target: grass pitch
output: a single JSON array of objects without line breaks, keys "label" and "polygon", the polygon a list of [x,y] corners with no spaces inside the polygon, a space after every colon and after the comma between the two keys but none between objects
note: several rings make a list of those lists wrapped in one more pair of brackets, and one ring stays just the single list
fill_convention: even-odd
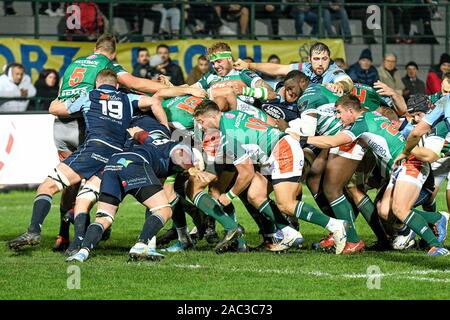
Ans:
[{"label": "grass pitch", "polygon": [[[144,220],[144,208],[129,196],[122,205],[113,228],[111,239],[106,242],[101,242],[87,262],[80,264],[80,289],[69,289],[74,270],[67,268],[73,265],[65,262],[63,255],[50,251],[58,231],[59,207],[59,196],[55,197],[51,211],[45,222],[40,246],[17,254],[6,248],[6,241],[25,231],[30,221],[34,192],[16,192],[0,195],[0,299],[227,299],[446,299],[450,298],[450,257],[428,258],[424,251],[412,250],[405,252],[371,252],[350,256],[338,256],[310,250],[311,244],[326,234],[325,230],[305,222],[301,222],[301,231],[306,240],[303,249],[293,250],[283,254],[275,254],[268,252],[215,254],[210,246],[203,239],[197,246],[197,250],[174,254],[166,254],[166,258],[160,262],[128,263],[128,252],[139,233]],[[235,201],[239,220],[246,228],[246,238],[251,247],[261,243],[255,224],[239,201]],[[358,232],[368,245],[376,239],[360,215],[357,220]],[[440,192],[438,209],[446,209],[444,194]],[[308,192],[303,199],[310,203],[314,203]],[[382,273],[381,277],[370,277],[378,270]]]}]

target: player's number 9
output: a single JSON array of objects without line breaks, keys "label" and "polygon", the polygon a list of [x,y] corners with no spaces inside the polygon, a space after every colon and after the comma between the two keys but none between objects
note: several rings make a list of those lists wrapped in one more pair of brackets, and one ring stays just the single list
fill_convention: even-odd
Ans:
[{"label": "player's number 9", "polygon": [[102,106],[102,111],[103,115],[106,115],[112,118],[119,120],[121,120],[123,116],[123,103],[120,101],[118,101],[100,100],[100,102]]}]

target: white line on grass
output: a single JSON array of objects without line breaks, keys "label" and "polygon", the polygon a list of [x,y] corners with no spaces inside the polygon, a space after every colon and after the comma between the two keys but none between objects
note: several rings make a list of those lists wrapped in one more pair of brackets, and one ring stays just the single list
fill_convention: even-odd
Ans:
[{"label": "white line on grass", "polygon": [[[216,270],[220,272],[237,272],[244,273],[242,272],[259,273],[282,274],[302,274],[307,276],[320,277],[342,278],[353,279],[360,279],[367,278],[374,275],[372,274],[340,274],[317,271],[304,271],[300,270],[278,269],[241,268],[237,267],[225,268],[214,266],[199,265],[199,264],[194,265],[176,264],[175,267],[185,269],[209,269]],[[427,277],[418,277],[413,275],[445,274],[450,274],[450,270],[437,270],[429,269],[427,270],[416,270],[400,272],[380,273],[379,277],[395,277],[398,279],[403,279],[417,281],[423,281],[445,283],[450,283],[450,279],[446,279]]]}]

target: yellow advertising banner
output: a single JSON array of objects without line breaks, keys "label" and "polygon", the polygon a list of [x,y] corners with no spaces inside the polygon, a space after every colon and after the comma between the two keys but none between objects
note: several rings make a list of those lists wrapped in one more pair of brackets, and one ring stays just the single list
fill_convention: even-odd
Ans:
[{"label": "yellow advertising banner", "polygon": [[[95,43],[85,42],[75,42],[53,41],[23,38],[0,38],[0,67],[6,64],[14,62],[22,63],[25,67],[26,73],[32,76],[33,81],[37,80],[40,70],[48,68],[56,69],[62,75],[67,67],[75,58],[89,54],[93,51]],[[271,54],[279,55],[282,64],[301,61],[307,61],[310,46],[317,40],[269,40],[265,41],[247,40],[224,40],[231,46],[234,58],[252,57],[257,62],[265,62]],[[190,39],[192,40],[177,40],[167,41],[163,43],[169,46],[172,60],[181,66],[186,76],[196,64],[198,56],[206,53],[207,48],[220,40]],[[151,55],[156,53],[156,47],[163,42],[144,42],[142,43],[128,43],[118,44],[117,61],[129,71],[132,72],[132,67],[136,62],[138,48],[143,47],[148,48]],[[328,45],[333,59],[340,57],[345,59],[345,50],[343,41],[339,39],[324,39],[320,40]]]}]

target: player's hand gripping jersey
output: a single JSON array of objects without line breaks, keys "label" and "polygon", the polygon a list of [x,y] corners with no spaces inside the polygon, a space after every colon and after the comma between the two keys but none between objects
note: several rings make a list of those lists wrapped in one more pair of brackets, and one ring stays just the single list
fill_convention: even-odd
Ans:
[{"label": "player's hand gripping jersey", "polygon": [[343,130],[342,132],[350,136],[354,142],[358,138],[361,140],[371,149],[381,170],[382,177],[389,177],[392,172],[395,158],[401,153],[405,145],[405,141],[402,135],[388,119],[375,112],[364,112],[350,127]]},{"label": "player's hand gripping jersey", "polygon": [[[262,80],[262,78],[254,72],[246,69],[240,71],[233,69],[225,76],[220,76],[213,71],[210,72],[203,76],[197,83],[200,87],[206,90],[216,88],[232,87],[235,86],[240,88],[247,87],[255,87],[255,84],[260,80]],[[248,113],[256,115],[257,108],[253,107],[253,104],[255,100],[253,97],[238,95],[237,98],[237,109]]]},{"label": "player's hand gripping jersey", "polygon": [[[322,85],[312,84],[305,91],[298,101],[298,106],[301,111],[301,116],[304,123],[314,121],[309,117],[304,116],[316,115],[317,123],[315,127],[315,135],[334,135],[342,129],[342,124],[339,119],[335,117],[335,103],[340,97]],[[388,105],[387,100],[382,98],[373,88],[364,85],[356,84],[351,92],[361,101],[361,106],[370,111],[374,111],[381,105]],[[314,127],[309,130],[308,135],[313,135]]]}]

